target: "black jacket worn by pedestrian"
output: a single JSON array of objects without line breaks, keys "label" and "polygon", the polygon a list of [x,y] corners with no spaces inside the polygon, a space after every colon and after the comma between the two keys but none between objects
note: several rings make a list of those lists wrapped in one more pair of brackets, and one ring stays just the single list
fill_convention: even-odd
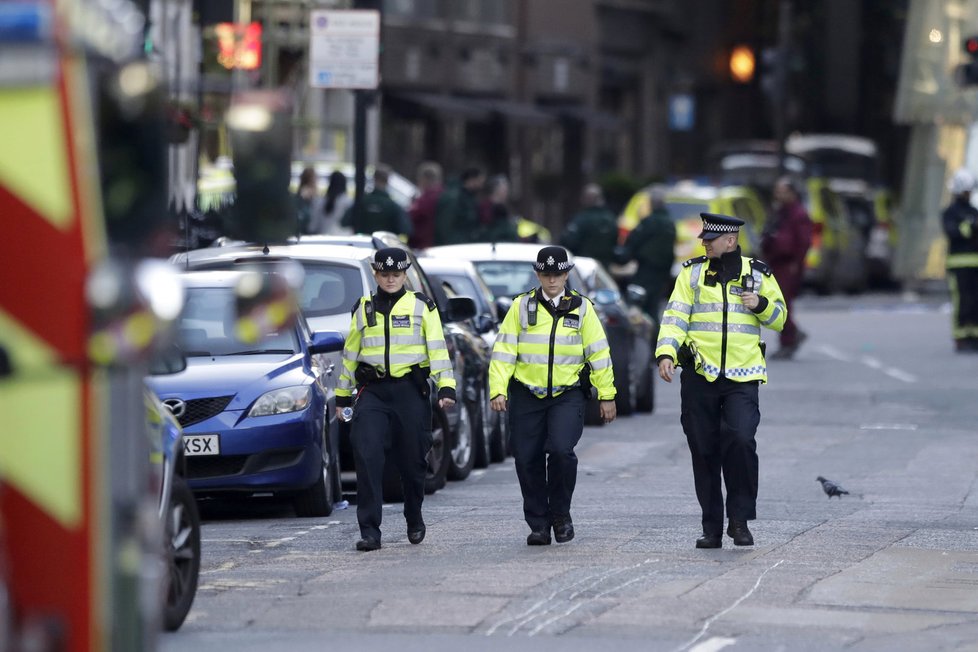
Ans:
[{"label": "black jacket worn by pedestrian", "polygon": [[948,240],[948,252],[949,258],[956,254],[978,254],[978,209],[971,205],[969,199],[958,197],[943,212],[942,219],[944,230]]}]

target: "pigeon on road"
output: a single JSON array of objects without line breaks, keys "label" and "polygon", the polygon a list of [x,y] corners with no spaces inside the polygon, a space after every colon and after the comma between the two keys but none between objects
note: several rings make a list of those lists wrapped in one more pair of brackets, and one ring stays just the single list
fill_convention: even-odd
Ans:
[{"label": "pigeon on road", "polygon": [[821,483],[823,491],[825,492],[829,499],[834,496],[841,497],[842,493],[848,495],[850,493],[838,484],[819,475],[816,479]]}]

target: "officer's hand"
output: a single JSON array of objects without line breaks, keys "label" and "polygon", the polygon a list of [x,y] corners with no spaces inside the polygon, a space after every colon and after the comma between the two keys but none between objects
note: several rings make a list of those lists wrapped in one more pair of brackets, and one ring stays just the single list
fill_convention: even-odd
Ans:
[{"label": "officer's hand", "polygon": [[335,409],[335,415],[338,421],[343,421],[342,412],[343,408],[338,406]]},{"label": "officer's hand", "polygon": [[493,410],[499,412],[503,412],[507,411],[507,399],[502,395],[498,395],[491,399],[491,406]]},{"label": "officer's hand", "polygon": [[457,402],[453,399],[449,398],[442,398],[438,400],[439,406],[443,409],[453,406]]},{"label": "officer's hand", "polygon": [[599,401],[599,410],[601,418],[604,423],[609,423],[615,420],[616,416],[616,402],[612,399],[607,401]]},{"label": "officer's hand", "polygon": [[660,377],[667,382],[671,383],[675,372],[675,368],[674,361],[670,358],[664,358],[659,362],[658,369]]},{"label": "officer's hand", "polygon": [[759,302],[759,296],[755,293],[748,293],[746,292],[741,295],[742,303],[749,309],[753,310],[758,306]]}]

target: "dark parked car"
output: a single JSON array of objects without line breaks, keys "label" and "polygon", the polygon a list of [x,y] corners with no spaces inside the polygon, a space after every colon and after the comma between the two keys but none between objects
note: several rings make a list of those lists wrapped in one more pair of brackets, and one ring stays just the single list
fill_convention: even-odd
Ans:
[{"label": "dark parked car", "polygon": [[[508,434],[507,421],[500,412],[493,411],[489,405],[488,386],[488,363],[498,330],[498,321],[494,295],[478,274],[473,264],[468,261],[452,260],[422,256],[418,260],[434,285],[439,301],[447,300],[448,296],[467,296],[474,300],[477,314],[465,324],[464,340],[476,340],[469,347],[474,350],[472,355],[466,358],[467,364],[474,365],[483,364],[482,369],[476,368],[465,374],[467,380],[474,381],[467,384],[465,397],[468,404],[473,406],[472,410],[475,438],[475,467],[484,468],[491,462],[501,462],[506,458]],[[471,333],[477,334],[478,339],[472,337]]]},{"label": "dark parked car", "polygon": [[165,539],[163,548],[164,556],[163,582],[164,598],[163,625],[167,631],[177,631],[184,621],[194,601],[200,571],[200,519],[195,498],[185,478],[185,461],[183,450],[182,431],[176,419],[152,392],[147,390],[144,396],[147,428],[151,447],[151,465],[154,475],[154,483],[159,489],[159,514]]},{"label": "dark parked car", "polygon": [[244,273],[236,270],[185,273],[186,303],[178,325],[178,341],[187,359],[186,369],[175,374],[148,377],[146,382],[178,420],[183,429],[187,478],[196,496],[274,492],[290,496],[299,516],[327,516],[341,495],[334,410],[334,370],[320,354],[340,350],[344,338],[336,331],[311,332],[301,313],[290,323],[250,343],[242,340],[235,331],[236,309],[234,288]]},{"label": "dark parked car", "polygon": [[[609,340],[619,393],[615,401],[620,414],[628,414],[634,411],[643,412],[652,412],[654,408],[654,380],[657,373],[655,369],[653,339],[656,331],[655,321],[638,307],[644,300],[644,289],[638,286],[629,286],[631,301],[625,301],[615,280],[596,259],[585,257],[575,257],[576,268],[585,284],[585,293],[591,297],[601,315]],[[618,375],[628,372],[628,384],[619,382]]]}]

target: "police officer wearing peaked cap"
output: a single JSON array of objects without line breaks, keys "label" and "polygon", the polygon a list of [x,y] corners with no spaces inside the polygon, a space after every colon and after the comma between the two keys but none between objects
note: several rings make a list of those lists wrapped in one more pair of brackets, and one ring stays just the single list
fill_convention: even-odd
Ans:
[{"label": "police officer wearing peaked cap", "polygon": [[681,367],[681,420],[691,454],[696,494],[701,507],[703,534],[695,543],[698,548],[721,548],[724,514],[721,475],[727,490],[726,511],[729,522],[727,532],[736,545],[753,545],[753,536],[746,523],[756,518],[758,471],[755,436],[759,422],[758,385],[767,379],[763,344],[760,339],[761,325],[780,332],[788,312],[779,286],[769,267],[763,261],[742,256],[737,241],[742,220],[728,216],[702,212],[703,229],[700,235],[707,254],[684,262],[662,319],[656,349],[660,377],[671,383],[677,360]]},{"label": "police officer wearing peaked cap", "polygon": [[[606,423],[616,417],[614,379],[608,342],[596,311],[589,300],[566,287],[569,270],[574,266],[565,249],[555,246],[541,248],[534,265],[541,286],[516,298],[504,319],[494,344],[490,365],[490,393],[493,410],[510,412],[510,439],[523,498],[524,516],[531,532],[527,539],[527,545],[550,545],[552,528],[557,542],[568,542],[575,536],[569,507],[576,482],[577,460],[574,449],[582,434],[585,405],[591,382],[597,389],[601,416]],[[586,378],[585,365],[590,369],[589,382]]]},{"label": "police officer wearing peaked cap", "polygon": [[337,414],[354,403],[353,392],[357,390],[351,432],[357,475],[357,516],[362,538],[356,544],[357,550],[370,551],[380,548],[385,457],[390,452],[400,472],[404,494],[404,511],[409,542],[417,545],[425,538],[426,529],[421,510],[427,466],[426,456],[432,445],[432,418],[427,379],[430,373],[436,381],[440,406],[447,407],[456,401],[455,382],[440,319],[434,302],[423,294],[404,290],[406,270],[411,264],[404,249],[387,248],[377,251],[372,264],[378,287],[375,294],[360,298],[353,307],[351,327],[343,351],[343,369],[337,385]]}]

